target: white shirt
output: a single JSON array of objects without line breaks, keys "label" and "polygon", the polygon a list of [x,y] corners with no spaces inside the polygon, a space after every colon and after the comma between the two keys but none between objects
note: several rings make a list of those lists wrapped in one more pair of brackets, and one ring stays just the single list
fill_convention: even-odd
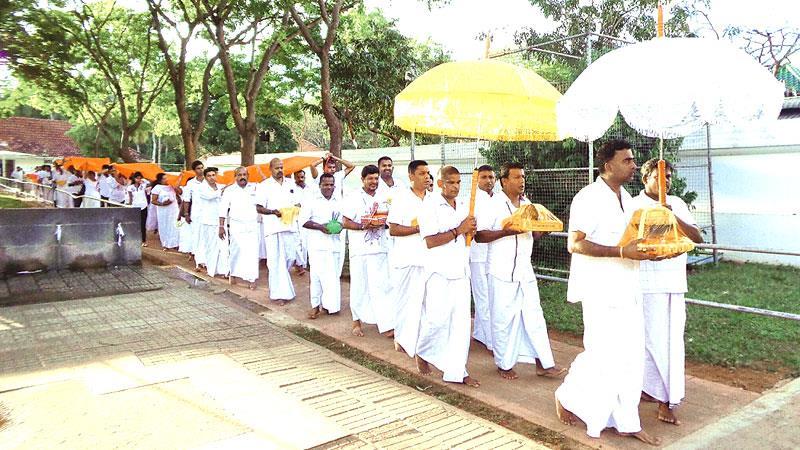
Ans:
[{"label": "white shirt", "polygon": [[113,187],[111,191],[109,196],[109,200],[122,204],[126,202],[126,192],[127,186],[117,183],[119,182],[114,181]]},{"label": "white shirt", "polygon": [[[470,262],[480,263],[487,261],[488,253],[488,243],[478,243],[473,239],[470,248]],[[475,217],[480,227],[481,217],[483,215],[486,203],[492,200],[493,196],[491,196],[486,192],[479,188],[476,190],[475,213]]]},{"label": "white shirt", "polygon": [[386,197],[391,206],[393,199],[396,194],[405,190],[410,189],[408,185],[400,180],[396,177],[393,177],[394,184],[390,187],[383,179],[379,177],[378,182],[378,186],[377,190],[380,191],[383,196]]},{"label": "white shirt", "polygon": [[[376,191],[374,196],[367,194],[362,187],[356,191],[352,192],[345,197],[342,206],[342,215],[353,221],[360,224],[362,216],[370,215],[372,211],[388,211],[388,205],[385,198],[381,194]],[[380,228],[369,230],[348,230],[348,236],[350,252],[350,256],[357,256],[369,254],[384,253],[388,251],[389,238],[388,231],[384,228]]]},{"label": "white shirt", "polygon": [[83,182],[85,187],[84,196],[89,197],[100,199],[99,187],[99,183],[97,180],[93,181],[87,178]]},{"label": "white shirt", "polygon": [[118,183],[114,177],[101,174],[99,181],[100,187],[100,193],[102,197],[110,198],[114,189],[118,186]]},{"label": "white shirt", "polygon": [[[423,202],[423,207],[418,219],[420,227],[420,234],[423,238],[431,236],[457,228],[468,215],[469,211],[468,206],[456,199],[456,208],[451,207],[439,191],[426,196]],[[459,235],[456,239],[438,247],[428,248],[425,244],[425,252],[422,256],[424,260],[424,268],[427,274],[436,273],[448,279],[454,279],[469,278],[468,260],[469,254],[466,244],[464,235]]]},{"label": "white shirt", "polygon": [[[291,190],[293,184],[284,179],[283,183],[280,183],[271,177],[258,184],[256,196],[257,204],[262,206],[267,209],[276,210],[293,206],[293,198]],[[292,231],[292,224],[284,224],[279,217],[271,214],[262,216],[265,235],[270,235],[281,232]]]},{"label": "white shirt", "polygon": [[[299,219],[300,227],[309,220],[322,225],[326,224],[334,218],[339,221],[342,222],[341,209],[341,205],[342,201],[332,194],[331,199],[326,199],[322,194],[313,197],[309,196],[302,208]],[[343,239],[343,232],[339,234],[326,234],[318,230],[311,229],[307,229],[308,243],[308,247],[310,251],[332,251],[337,252],[341,251],[340,241]]]},{"label": "white shirt", "polygon": [[[686,274],[687,255],[685,253],[676,257],[660,261],[641,261],[639,271],[641,288],[643,293],[683,293],[688,292]],[[680,197],[668,195],[666,204],[670,205],[675,216],[688,224],[696,226],[696,222],[685,202]],[[658,201],[651,198],[642,191],[639,195],[633,198],[635,209],[658,205]]]},{"label": "white shirt", "polygon": [[60,173],[57,171],[52,172],[52,179],[58,189],[66,190],[68,177],[70,174],[67,172]]},{"label": "white shirt", "polygon": [[[569,232],[580,231],[586,234],[586,240],[605,246],[617,246],[635,209],[631,196],[625,189],[621,188],[622,209],[616,195],[599,175],[595,182],[581,189],[573,199],[570,207]],[[569,302],[596,300],[611,305],[620,299],[628,299],[632,296],[639,298],[638,261],[614,257],[596,257],[572,253],[567,296]]]},{"label": "white shirt", "polygon": [[23,178],[24,172],[21,170],[19,170],[15,169],[11,174],[11,178],[21,181]]},{"label": "white shirt", "polygon": [[[133,207],[137,207],[140,209],[144,209],[148,206],[146,190],[147,184],[143,181],[138,187],[134,184],[129,185],[126,190],[128,194],[132,194],[132,202],[129,204]],[[128,199],[126,198],[126,204]]]},{"label": "white shirt", "polygon": [[[390,208],[387,223],[411,227],[413,221],[418,218],[423,206],[424,199],[429,194],[425,190],[423,198],[419,198],[409,187],[404,190],[398,189],[395,193]],[[420,234],[416,233],[408,236],[393,236],[394,242],[390,255],[390,261],[391,267],[400,268],[411,266],[423,266],[423,257],[426,245]]]},{"label": "white shirt", "polygon": [[226,188],[222,195],[219,205],[219,217],[229,218],[230,221],[252,224],[257,224],[258,214],[256,210],[256,184],[249,183],[243,188],[236,183]]},{"label": "white shirt", "polygon": [[162,205],[156,206],[160,208],[163,207],[169,208],[173,206],[176,202],[177,197],[175,191],[171,186],[158,184],[151,189],[151,196],[155,195],[160,204],[168,200],[172,200],[172,204],[164,206]]},{"label": "white shirt", "polygon": [[[531,231],[501,238],[488,243],[487,253],[488,273],[502,281],[509,282],[526,282],[535,280],[535,276],[531,261],[531,257],[534,240]],[[501,191],[495,195],[483,205],[482,215],[478,224],[478,230],[498,231],[503,229],[502,221],[512,215],[517,209],[505,193]],[[530,204],[529,200],[522,198],[519,206]]]},{"label": "white shirt", "polygon": [[[196,177],[192,177],[182,189],[181,199],[185,202],[191,203],[193,202],[192,197],[194,189],[198,188],[204,181],[198,181]],[[196,204],[192,203],[190,210],[190,219],[193,220],[200,217],[200,201]]]},{"label": "white shirt", "polygon": [[65,190],[73,194],[77,194],[81,189],[81,185],[71,185],[71,184],[83,180],[76,175],[71,173],[67,173],[67,178],[66,183]]},{"label": "white shirt", "polygon": [[51,172],[49,172],[45,170],[41,170],[36,172],[36,174],[38,178],[38,183],[45,186],[49,186],[51,183],[52,176]]},{"label": "white shirt", "polygon": [[204,225],[219,225],[219,206],[222,190],[221,185],[217,185],[215,190],[205,181],[194,187],[192,192],[193,204],[199,206],[198,210],[199,216],[196,218]]}]

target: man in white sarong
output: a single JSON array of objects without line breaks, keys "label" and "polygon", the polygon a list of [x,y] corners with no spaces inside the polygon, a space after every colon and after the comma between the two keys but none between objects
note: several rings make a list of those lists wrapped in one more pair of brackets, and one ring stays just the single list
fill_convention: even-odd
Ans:
[{"label": "man in white sarong", "polygon": [[199,210],[199,216],[195,214],[195,226],[199,226],[198,230],[200,234],[196,255],[202,255],[202,259],[205,263],[208,275],[212,277],[218,275],[227,276],[229,271],[228,250],[227,240],[220,238],[219,233],[219,221],[220,201],[224,188],[216,184],[217,167],[209,167],[204,169],[204,175],[205,181],[193,188],[192,196],[193,206]]},{"label": "man in white sarong", "polygon": [[631,197],[622,186],[632,180],[637,170],[630,144],[621,140],[611,140],[599,149],[596,158],[600,174],[595,182],[583,188],[573,199],[570,210],[568,249],[572,255],[567,301],[582,302],[584,330],[584,351],[575,358],[564,381],[555,393],[557,413],[563,423],[574,426],[578,418],[587,424],[587,435],[597,438],[603,429],[610,427],[625,435],[632,436],[652,445],[661,442],[642,431],[638,411],[644,368],[644,337],[643,314],[638,272],[639,260],[654,259],[652,255],[638,251],[636,240],[621,248],[618,244],[635,208]]},{"label": "man in white sarong", "polygon": [[[345,178],[355,169],[355,164],[349,161],[337,157],[327,152],[324,157],[314,164],[310,166],[310,170],[312,178],[318,187],[320,180],[317,168],[319,164],[323,165],[323,173],[328,173],[334,176],[335,186],[334,195],[340,200],[344,199],[345,194],[344,185]],[[347,232],[346,230],[341,233],[341,238],[339,242],[341,254],[345,255],[345,248],[347,237]],[[338,275],[341,276],[344,261],[343,257],[338,268]],[[337,171],[337,163],[341,163],[344,168]]]},{"label": "man in white sarong", "polygon": [[395,318],[392,313],[388,292],[389,284],[388,257],[388,234],[386,230],[385,220],[371,219],[377,215],[388,213],[388,205],[383,197],[377,193],[378,179],[378,168],[374,165],[367,165],[361,170],[362,188],[347,195],[343,201],[342,212],[344,219],[343,224],[349,231],[350,305],[353,320],[352,333],[356,336],[363,336],[362,323],[376,324],[379,332],[391,338]]},{"label": "man in white sarong", "polygon": [[341,201],[333,194],[336,188],[333,175],[325,173],[320,178],[320,193],[315,195],[310,194],[305,198],[300,217],[300,223],[308,232],[308,251],[310,266],[310,297],[311,309],[308,314],[309,319],[316,319],[323,310],[328,314],[334,314],[339,312],[341,308],[341,289],[340,278],[336,269],[344,255],[340,250],[341,229],[336,233],[334,221],[341,224]]},{"label": "man in white sarong", "polygon": [[267,256],[269,298],[282,306],[295,298],[295,292],[290,273],[290,268],[295,264],[296,252],[296,237],[292,229],[292,221],[282,220],[282,209],[292,208],[291,184],[284,179],[283,162],[277,158],[270,160],[271,177],[259,183],[257,194],[257,210],[262,216]]},{"label": "man in white sarong", "polygon": [[[179,251],[190,254],[189,259],[194,255],[197,270],[205,266],[204,254],[198,254],[197,250],[199,246],[200,232],[200,224],[193,224],[194,220],[201,216],[199,202],[193,202],[193,192],[204,180],[204,165],[201,161],[197,160],[191,164],[192,169],[195,173],[195,176],[189,179],[187,183],[182,189],[182,207],[181,214],[184,219],[181,232],[181,238],[179,246]],[[184,226],[188,229],[183,230]]]},{"label": "man in white sarong", "polygon": [[[643,296],[645,331],[645,355],[643,400],[659,402],[658,419],[667,423],[680,424],[673,411],[685,396],[685,363],[684,330],[686,319],[686,309],[684,295],[687,291],[686,270],[687,256],[683,254],[677,257],[660,261],[641,261],[640,266],[640,279]],[[658,159],[651,159],[642,166],[641,173],[645,188],[634,200],[636,209],[658,205]],[[696,243],[704,242],[701,233],[685,202],[679,197],[669,195],[667,199],[667,206],[674,214],[680,230]],[[666,192],[670,191],[673,166],[667,161],[666,168]]]},{"label": "man in white sarong", "polygon": [[494,361],[502,378],[510,380],[519,378],[513,368],[518,362],[535,364],[537,376],[557,377],[564,373],[565,369],[556,368],[547,332],[547,328],[540,302],[537,280],[531,263],[531,257],[534,239],[541,237],[544,233],[519,232],[503,226],[502,222],[519,208],[532,202],[524,197],[525,183],[524,167],[517,163],[510,163],[503,166],[500,176],[502,190],[481,207],[478,217],[478,230],[475,241],[488,243],[488,280]]},{"label": "man in white sarong", "polygon": [[[308,265],[308,230],[303,227],[303,223],[298,216],[293,225],[293,230],[296,234],[297,247],[297,251],[295,267],[300,275],[304,274]],[[293,204],[302,209],[307,197],[309,197],[312,190],[305,182],[305,173],[302,169],[293,173],[292,186],[290,190]]]},{"label": "man in white sarong", "polygon": [[114,171],[112,165],[102,165],[102,171],[98,177],[99,192],[101,197],[101,207],[108,207],[106,200],[109,200],[111,193],[116,183]]},{"label": "man in white sarong", "polygon": [[[473,338],[486,346],[487,350],[491,352],[493,348],[492,343],[490,307],[488,288],[487,261],[488,244],[473,240],[470,249],[470,274],[471,288],[474,305]],[[478,189],[476,190],[475,217],[480,218],[483,205],[492,198],[494,185],[496,180],[493,168],[488,165],[482,165],[478,170]]]},{"label": "man in white sarong", "polygon": [[255,289],[256,283],[259,273],[259,248],[255,245],[258,241],[260,229],[257,221],[258,215],[256,208],[256,184],[248,184],[248,174],[246,167],[239,167],[234,171],[235,183],[225,188],[220,202],[218,235],[220,239],[226,240],[226,218],[228,221],[230,282],[235,285],[235,277],[248,282],[250,289]]},{"label": "man in white sarong", "polygon": [[399,188],[395,192],[387,220],[390,234],[396,240],[389,254],[390,276],[390,294],[393,298],[391,305],[396,316],[395,333],[395,348],[400,351],[404,351],[412,358],[416,353],[416,344],[418,339],[425,283],[423,266],[424,262],[425,244],[419,232],[418,216],[423,206],[423,201],[428,193],[426,188],[429,177],[428,163],[421,160],[414,160],[408,164],[408,175],[411,182],[411,188]]},{"label": "man in white sarong", "polygon": [[421,235],[425,243],[425,251],[421,256],[424,260],[425,293],[423,303],[419,335],[416,347],[416,361],[419,372],[425,376],[431,373],[430,363],[442,371],[444,382],[461,383],[477,388],[480,383],[468,375],[466,368],[470,342],[470,297],[468,255],[465,235],[476,231],[475,218],[468,215],[469,206],[457,201],[461,180],[458,170],[450,165],[441,169],[437,184],[441,191],[427,196],[418,220]]}]

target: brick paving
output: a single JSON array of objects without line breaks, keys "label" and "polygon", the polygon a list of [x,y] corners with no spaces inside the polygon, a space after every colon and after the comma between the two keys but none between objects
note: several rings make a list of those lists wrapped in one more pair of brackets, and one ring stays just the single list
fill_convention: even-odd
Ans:
[{"label": "brick paving", "polygon": [[[154,268],[131,268],[106,273],[92,272],[29,277],[22,281],[9,280],[14,289],[29,288],[34,283],[43,290],[64,286],[78,279],[105,289],[119,289],[137,286],[154,287],[158,290],[57,302],[0,307],[0,402],[8,401],[18,388],[10,389],[5,383],[32,374],[79,366],[94,361],[109,360],[119,354],[132,354],[149,370],[222,354],[264,383],[320,414],[346,431],[343,436],[322,446],[328,448],[544,448],[530,440],[375,374],[324,349],[294,336],[256,314],[238,307],[229,300],[230,293],[216,293],[205,283],[190,283],[177,279],[166,270]],[[14,425],[0,433],[14,441]],[[81,429],[65,438],[77,445]],[[37,434],[38,443],[48,444],[47,438]],[[33,382],[15,381],[24,389]],[[113,441],[114,433],[107,431],[105,438]],[[40,413],[59,415],[53,410]]]}]

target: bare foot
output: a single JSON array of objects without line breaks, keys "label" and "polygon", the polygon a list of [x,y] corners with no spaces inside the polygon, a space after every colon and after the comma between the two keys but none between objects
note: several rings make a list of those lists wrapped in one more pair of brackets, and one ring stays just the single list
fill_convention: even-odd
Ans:
[{"label": "bare foot", "polygon": [[429,363],[420,357],[419,356],[415,356],[416,365],[419,372],[421,374],[426,376],[431,374],[432,372]]},{"label": "bare foot", "polygon": [[143,247],[148,247],[148,244],[145,242],[144,242],[140,245]]},{"label": "bare foot", "polygon": [[306,270],[304,267],[300,266],[295,266],[296,272],[298,276],[302,276],[305,275],[306,271]]},{"label": "bare foot", "polygon": [[669,407],[669,403],[659,403],[658,412],[658,420],[675,425],[680,425],[681,423],[677,418]]},{"label": "bare foot", "polygon": [[537,366],[536,371],[537,376],[545,377],[550,378],[561,378],[568,370],[564,368],[553,367],[546,369],[538,367]]},{"label": "bare foot", "polygon": [[363,337],[364,335],[361,325],[360,320],[359,322],[358,320],[353,322],[351,333],[355,336],[359,337]]},{"label": "bare foot", "polygon": [[403,353],[405,353],[405,351],[401,345],[396,341],[394,341],[394,347],[396,351]]},{"label": "bare foot", "polygon": [[660,403],[659,401],[650,395],[643,391],[642,392],[640,398],[640,400],[645,402],[652,403]]},{"label": "bare foot", "polygon": [[319,307],[315,307],[311,309],[308,314],[308,318],[313,320],[317,318],[319,316],[320,312],[320,308]]},{"label": "bare foot", "polygon": [[203,267],[201,266],[197,266],[195,269],[195,271],[199,273],[200,272],[202,272]]},{"label": "bare foot", "polygon": [[513,380],[518,379],[518,376],[516,372],[512,369],[505,370],[498,368],[497,370],[501,377],[502,378],[508,380]]},{"label": "bare foot", "polygon": [[661,445],[662,439],[658,437],[651,436],[643,430],[635,433],[627,433],[617,432],[618,435],[632,437],[650,445],[657,446]]},{"label": "bare foot", "polygon": [[473,378],[469,376],[468,376],[463,379],[463,384],[470,387],[476,388],[480,386],[480,382],[476,379]]},{"label": "bare foot", "polygon": [[562,423],[566,425],[573,426],[577,424],[578,419],[574,414],[563,407],[557,397],[555,399],[555,404],[557,415],[559,419]]},{"label": "bare foot", "polygon": [[393,338],[394,336],[394,330],[389,330],[389,331],[382,333],[382,335],[388,338]]},{"label": "bare foot", "polygon": [[255,290],[256,288],[256,284],[255,282],[251,282],[250,284],[249,282],[249,289],[251,290]]},{"label": "bare foot", "polygon": [[285,306],[288,302],[288,300],[277,300],[278,307],[279,306]]}]

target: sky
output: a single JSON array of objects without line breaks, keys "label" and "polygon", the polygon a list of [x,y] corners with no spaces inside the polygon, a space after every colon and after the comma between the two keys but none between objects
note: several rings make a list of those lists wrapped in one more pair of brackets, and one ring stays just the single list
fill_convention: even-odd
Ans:
[{"label": "sky", "polygon": [[[481,58],[484,52],[484,44],[476,40],[476,35],[491,30],[493,35],[492,49],[497,50],[513,47],[513,33],[520,28],[533,26],[542,31],[549,31],[553,26],[529,0],[452,0],[445,6],[429,11],[423,0],[366,0],[367,7],[381,9],[386,16],[396,19],[399,30],[408,36],[423,40],[430,38],[452,52],[454,59],[459,60]],[[710,17],[716,28],[720,31],[729,25],[761,29],[791,25],[800,26],[800,0],[711,0]]]}]

